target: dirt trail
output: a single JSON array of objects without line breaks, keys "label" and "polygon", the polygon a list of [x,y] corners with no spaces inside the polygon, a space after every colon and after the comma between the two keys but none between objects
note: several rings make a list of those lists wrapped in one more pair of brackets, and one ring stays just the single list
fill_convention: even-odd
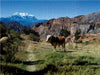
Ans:
[{"label": "dirt trail", "polygon": [[[28,56],[27,56],[26,62],[31,63],[31,65],[30,65],[29,64],[26,66],[26,69],[27,71],[36,71],[36,65],[35,64],[32,64],[38,59],[35,58],[35,54],[34,54],[34,46],[32,41],[27,42],[28,43],[28,47],[26,49],[27,52],[28,52]],[[32,63],[33,62],[33,63]]]}]

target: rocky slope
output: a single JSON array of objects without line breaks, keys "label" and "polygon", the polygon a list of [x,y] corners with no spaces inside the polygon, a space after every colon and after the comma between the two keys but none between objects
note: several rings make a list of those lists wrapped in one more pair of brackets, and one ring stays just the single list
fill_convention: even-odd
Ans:
[{"label": "rocky slope", "polygon": [[86,15],[83,15],[77,16],[73,18],[66,17],[62,17],[57,19],[51,19],[48,21],[44,23],[35,23],[32,28],[34,30],[38,32],[39,32],[41,38],[45,38],[47,34],[48,36],[48,34],[57,35],[58,36],[61,29],[66,29],[72,32],[71,33],[71,34],[76,33],[74,32],[78,29],[81,29],[82,33],[99,33],[99,31],[97,30],[100,30],[100,29],[98,29],[98,26],[100,23],[100,12],[96,13],[94,13]]},{"label": "rocky slope", "polygon": [[92,23],[92,22],[96,24],[100,23],[100,12],[96,13],[94,13],[86,15],[83,15],[75,17],[73,18],[77,18],[80,22],[91,23]]},{"label": "rocky slope", "polygon": [[1,24],[7,28],[10,29],[8,28],[13,29],[16,31],[21,32],[23,30],[21,29],[26,29],[26,30],[30,29],[30,26],[28,25],[21,25],[17,22],[0,22],[0,24]]}]

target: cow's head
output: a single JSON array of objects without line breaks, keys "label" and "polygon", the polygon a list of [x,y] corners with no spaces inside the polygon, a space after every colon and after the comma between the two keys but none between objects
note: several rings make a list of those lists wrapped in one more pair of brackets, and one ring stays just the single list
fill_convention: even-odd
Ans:
[{"label": "cow's head", "polygon": [[53,35],[47,35],[46,42],[51,42],[52,36]]}]

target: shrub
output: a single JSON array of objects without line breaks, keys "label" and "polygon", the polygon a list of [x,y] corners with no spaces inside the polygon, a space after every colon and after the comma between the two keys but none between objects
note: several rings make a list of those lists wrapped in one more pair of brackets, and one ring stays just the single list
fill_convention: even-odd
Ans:
[{"label": "shrub", "polygon": [[5,51],[4,61],[7,62],[14,62],[15,60],[15,55],[18,51],[18,47],[21,43],[20,33],[16,31],[15,31],[12,29],[7,29],[7,33],[6,31],[8,37],[9,36],[10,37],[9,40],[8,40],[2,44],[2,51]]},{"label": "shrub", "polygon": [[8,43],[5,44],[5,49],[6,53],[4,58],[5,62],[11,62],[11,63],[15,61],[15,55],[17,51],[18,53],[18,45],[14,44],[8,42]]},{"label": "shrub", "polygon": [[69,31],[66,29],[62,29],[60,32],[60,36],[62,36],[66,37],[70,35],[70,31]]},{"label": "shrub", "polygon": [[76,50],[78,47],[79,46],[75,46]]},{"label": "shrub", "polygon": [[77,41],[79,39],[81,32],[81,30],[77,30],[75,34],[75,40]]},{"label": "shrub", "polygon": [[30,30],[23,29],[22,32],[23,33],[27,35],[29,35],[31,33],[37,36],[39,36],[38,32],[34,32],[36,31],[30,29]]},{"label": "shrub", "polygon": [[19,38],[17,39],[22,39],[20,37],[20,33],[12,29],[8,29],[7,32],[7,33],[10,37],[10,38],[14,40],[14,39]]},{"label": "shrub", "polygon": [[33,41],[38,41],[39,43],[40,38],[37,36],[31,33],[29,35],[29,39]]},{"label": "shrub", "polygon": [[36,33],[35,31],[30,29],[31,30],[24,30],[26,29],[22,30],[24,34],[29,35],[29,39],[33,41],[38,41],[39,43],[40,38],[38,37],[40,37],[37,31]]}]

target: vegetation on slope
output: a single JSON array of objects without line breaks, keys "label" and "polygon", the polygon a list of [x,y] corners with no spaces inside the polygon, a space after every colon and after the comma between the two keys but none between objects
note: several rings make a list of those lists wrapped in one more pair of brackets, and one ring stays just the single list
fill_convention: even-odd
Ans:
[{"label": "vegetation on slope", "polygon": [[[6,32],[3,32],[7,35],[6,36],[10,35],[11,39],[5,42],[2,47],[3,51],[5,51],[5,53],[3,54],[1,53],[0,55],[1,59],[0,63],[1,67],[1,72],[5,74],[20,75],[18,74],[23,75],[27,74],[34,75],[68,75],[99,75],[100,73],[100,40],[88,41],[80,43],[77,43],[75,46],[71,44],[66,44],[66,52],[62,52],[64,51],[60,48],[59,49],[58,47],[56,52],[53,52],[53,47],[49,44],[45,42],[36,42],[32,40],[26,39],[24,40],[21,38],[19,33],[14,31],[15,30],[6,30]],[[20,45],[22,47],[24,44],[24,49],[19,48]],[[29,32],[28,36],[30,34]],[[23,35],[26,36],[28,35]]]}]

